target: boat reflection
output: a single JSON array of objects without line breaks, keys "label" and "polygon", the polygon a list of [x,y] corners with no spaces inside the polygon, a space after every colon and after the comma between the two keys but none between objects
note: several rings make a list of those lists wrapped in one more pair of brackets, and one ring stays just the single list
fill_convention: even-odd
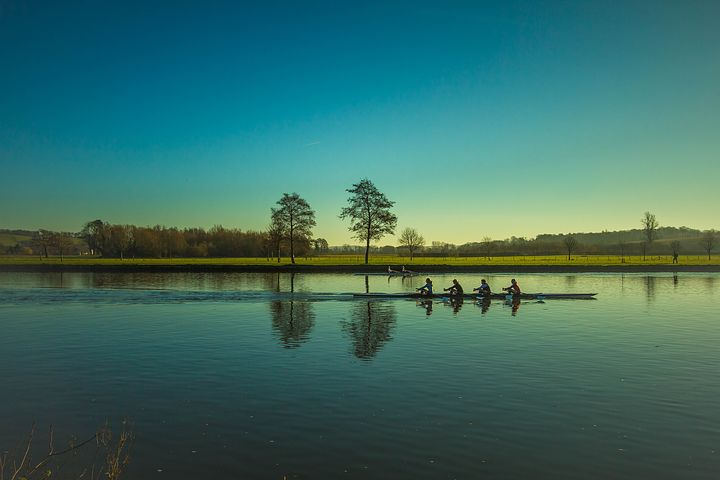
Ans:
[{"label": "boat reflection", "polygon": [[314,326],[315,316],[312,303],[304,301],[274,301],[269,303],[272,320],[272,329],[275,334],[284,348],[297,348],[309,340],[311,332]]},{"label": "boat reflection", "polygon": [[369,302],[354,302],[351,312],[351,320],[343,323],[342,328],[350,337],[353,353],[359,359],[368,360],[373,358],[386,342],[392,340],[392,332],[395,326],[397,314],[394,305],[390,302]]}]

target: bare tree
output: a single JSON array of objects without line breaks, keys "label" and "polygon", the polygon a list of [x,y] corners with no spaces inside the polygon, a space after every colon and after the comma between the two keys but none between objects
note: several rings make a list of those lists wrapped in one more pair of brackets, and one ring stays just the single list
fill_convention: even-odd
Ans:
[{"label": "bare tree", "polygon": [[566,235],[563,239],[563,243],[568,253],[568,260],[571,260],[571,255],[573,251],[575,251],[578,245],[577,239],[574,236],[570,235]]},{"label": "bare tree", "polygon": [[485,254],[486,259],[490,260],[491,259],[491,255],[493,251],[495,248],[495,244],[492,238],[487,236],[482,238],[481,246],[482,250]]},{"label": "bare tree", "polygon": [[44,252],[45,258],[48,258],[48,249],[52,244],[52,237],[53,233],[49,231],[40,229],[33,237],[33,244],[40,249],[40,257]]},{"label": "bare tree", "polygon": [[702,237],[702,243],[703,247],[707,253],[708,257],[708,260],[711,260],[711,251],[715,248],[717,241],[717,231],[713,229],[705,231]]},{"label": "bare tree", "polygon": [[625,263],[625,252],[628,246],[626,241],[622,238],[619,239],[618,245],[620,249],[621,259],[621,263]]},{"label": "bare tree", "polygon": [[366,178],[345,191],[352,194],[348,199],[349,206],[342,209],[339,218],[344,219],[349,218],[351,222],[350,230],[355,238],[366,242],[365,255],[365,264],[368,263],[370,244],[371,240],[378,240],[386,234],[393,234],[397,223],[397,218],[389,209],[395,204],[375,187],[371,181]]},{"label": "bare tree", "polygon": [[285,235],[284,226],[280,223],[279,218],[271,217],[271,222],[266,231],[268,246],[268,258],[275,256],[277,257],[277,262],[280,263],[281,259],[281,247],[282,241]]},{"label": "bare tree", "polygon": [[290,251],[291,263],[295,264],[295,244],[301,239],[309,239],[312,235],[312,227],[316,226],[315,217],[315,213],[308,203],[296,193],[290,194],[284,193],[282,198],[277,203],[280,208],[271,208],[271,214],[272,220],[282,226],[282,228],[290,245]]},{"label": "bare tree", "polygon": [[425,241],[422,235],[421,235],[413,228],[407,227],[401,231],[398,241],[401,247],[407,248],[410,254],[410,260],[412,261],[414,257],[414,252],[420,249],[425,245]]},{"label": "bare tree", "polygon": [[57,252],[60,256],[61,262],[63,262],[64,254],[68,252],[73,246],[73,239],[71,235],[67,233],[63,232],[55,232],[50,235],[50,244]]},{"label": "bare tree", "polygon": [[646,254],[650,247],[652,243],[657,237],[657,230],[659,225],[654,214],[652,214],[648,211],[646,211],[641,221],[642,226],[645,237],[645,241],[643,243],[643,260],[645,260]]}]

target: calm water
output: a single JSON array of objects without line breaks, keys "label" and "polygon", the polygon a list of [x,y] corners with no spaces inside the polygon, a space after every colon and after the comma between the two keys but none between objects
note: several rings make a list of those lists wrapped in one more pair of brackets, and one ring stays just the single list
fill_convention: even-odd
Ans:
[{"label": "calm water", "polygon": [[[524,291],[565,292],[598,292],[598,300],[528,301],[514,307],[498,300],[484,306],[471,303],[421,305],[411,300],[363,301],[310,293],[412,291],[422,280],[344,275],[296,274],[36,274],[0,273],[0,451],[14,448],[35,419],[42,430],[53,423],[58,441],[72,434],[85,438],[108,418],[113,424],[129,417],[137,437],[126,479],[254,478],[394,478],[708,479],[720,476],[720,324],[716,307],[720,296],[720,275],[518,275]],[[457,275],[466,290],[479,284],[479,275]],[[495,289],[508,284],[510,276],[486,276]],[[436,288],[449,285],[453,276],[433,276]]]}]

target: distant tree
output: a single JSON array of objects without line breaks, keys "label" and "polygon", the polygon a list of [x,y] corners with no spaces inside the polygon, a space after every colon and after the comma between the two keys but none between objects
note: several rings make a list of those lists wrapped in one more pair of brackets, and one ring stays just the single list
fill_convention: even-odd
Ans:
[{"label": "distant tree", "polygon": [[308,203],[296,193],[290,194],[284,193],[282,198],[277,203],[280,208],[271,208],[271,219],[281,225],[287,239],[289,239],[291,263],[295,264],[295,245],[298,241],[310,239],[312,235],[312,228],[316,225],[315,218],[315,213]]},{"label": "distant tree", "polygon": [[711,251],[715,248],[717,241],[717,232],[713,228],[704,232],[702,238],[702,245],[708,256],[708,260],[712,259],[711,258]]},{"label": "distant tree", "polygon": [[481,246],[482,250],[485,255],[486,259],[490,260],[492,252],[495,248],[495,243],[491,237],[486,236],[482,238]]},{"label": "distant tree", "polygon": [[646,253],[649,249],[652,243],[657,237],[657,230],[659,225],[654,214],[653,214],[648,211],[646,211],[643,218],[642,217],[641,222],[645,239],[643,243],[643,260],[645,260]]},{"label": "distant tree", "polygon": [[40,252],[40,257],[44,252],[45,258],[48,258],[48,249],[52,244],[52,238],[53,232],[46,230],[41,229],[36,232],[33,237],[33,245],[37,247]]},{"label": "distant tree", "polygon": [[95,255],[98,254],[103,255],[102,251],[105,244],[106,223],[99,219],[97,219],[86,223],[81,231],[81,236],[85,239],[91,254]]},{"label": "distant tree", "polygon": [[625,254],[627,247],[628,246],[626,241],[622,238],[619,239],[618,245],[620,250],[621,258],[621,263],[625,263]]},{"label": "distant tree", "polygon": [[316,254],[323,254],[328,252],[329,250],[329,246],[327,240],[326,240],[322,238],[318,238],[313,240],[313,246],[315,255]]},{"label": "distant tree", "polygon": [[393,234],[397,223],[397,218],[390,210],[394,204],[381,192],[375,186],[369,179],[365,178],[347,190],[351,195],[348,199],[349,206],[342,209],[339,218],[344,219],[349,218],[351,222],[350,230],[355,238],[365,242],[365,264],[368,263],[370,244],[371,240],[379,240],[386,234]]},{"label": "distant tree", "polygon": [[53,232],[50,236],[49,244],[57,251],[60,256],[61,262],[63,262],[64,255],[72,248],[73,244],[73,239],[71,235],[67,233],[61,232]]},{"label": "distant tree", "polygon": [[572,235],[566,235],[563,239],[563,243],[568,254],[568,260],[571,260],[571,256],[572,252],[576,250],[578,245],[578,242],[576,238]]},{"label": "distant tree", "polygon": [[115,256],[119,256],[122,260],[130,247],[132,239],[132,227],[123,225],[112,225],[104,229],[106,238],[105,237],[106,248],[111,250]]},{"label": "distant tree", "polygon": [[178,229],[173,227],[174,228],[163,228],[160,236],[163,249],[165,256],[169,258],[183,254],[187,246],[184,235]]},{"label": "distant tree", "polygon": [[670,243],[670,247],[673,257],[673,263],[678,263],[678,258],[680,250],[681,245],[680,241],[676,240],[675,240]]},{"label": "distant tree", "polygon": [[268,246],[268,258],[276,256],[278,264],[281,260],[281,247],[282,241],[285,235],[284,227],[281,223],[279,218],[272,216],[270,224],[266,231]]},{"label": "distant tree", "polygon": [[425,241],[423,237],[413,228],[407,227],[401,231],[398,241],[400,246],[405,248],[409,251],[410,255],[410,260],[413,260],[415,251],[419,250],[425,245]]}]

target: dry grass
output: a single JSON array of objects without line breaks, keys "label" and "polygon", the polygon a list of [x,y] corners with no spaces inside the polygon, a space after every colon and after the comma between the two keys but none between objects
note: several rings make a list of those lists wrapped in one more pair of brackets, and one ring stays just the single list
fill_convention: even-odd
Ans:
[{"label": "dry grass", "polygon": [[36,428],[34,424],[29,434],[16,452],[6,452],[0,456],[0,480],[21,480],[48,479],[65,478],[73,478],[93,480],[118,480],[129,462],[129,451],[134,436],[124,421],[120,434],[116,438],[107,423],[101,427],[90,437],[79,443],[72,440],[64,448],[56,449],[53,427],[49,428],[47,450],[37,455],[38,448],[35,443]]}]

